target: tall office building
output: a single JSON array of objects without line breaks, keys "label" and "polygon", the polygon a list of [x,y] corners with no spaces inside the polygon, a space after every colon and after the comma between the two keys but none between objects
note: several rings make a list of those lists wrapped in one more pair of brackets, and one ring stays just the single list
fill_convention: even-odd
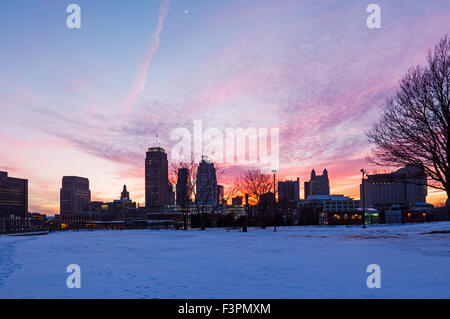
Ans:
[{"label": "tall office building", "polygon": [[217,204],[223,204],[224,202],[224,186],[222,185],[217,185]]},{"label": "tall office building", "polygon": [[188,202],[189,202],[190,197],[189,186],[189,172],[188,168],[179,168],[178,171],[177,181],[176,188],[176,204],[182,206]]},{"label": "tall office building", "polygon": [[79,214],[88,209],[88,206],[91,200],[91,193],[89,189],[89,181],[87,178],[72,176],[64,176],[62,180],[62,187],[60,190],[60,213],[63,215],[75,214]]},{"label": "tall office building", "polygon": [[323,174],[324,175],[316,175],[316,173],[314,169],[313,169],[311,173],[311,178],[309,182],[305,182],[304,185],[304,191],[305,199],[307,199],[309,195],[330,195],[330,191],[328,173],[326,169],[324,169]]},{"label": "tall office building", "polygon": [[[364,181],[364,195],[365,207],[382,206],[388,206],[396,204],[410,206],[416,203],[425,203],[427,194],[427,177],[425,173],[422,169],[412,166],[407,166],[389,174],[381,174],[367,175],[367,177]],[[363,197],[362,186],[360,184],[360,190],[361,206]]]},{"label": "tall office building", "polygon": [[218,192],[216,171],[213,163],[208,161],[204,156],[198,167],[197,177],[196,182],[196,198],[197,202],[204,203],[217,204],[219,197]]},{"label": "tall office building", "polygon": [[167,154],[163,148],[159,147],[152,147],[147,150],[145,162],[145,195],[146,207],[148,211],[157,212],[162,212],[164,209],[164,205],[169,205],[169,195],[168,166]]},{"label": "tall office building", "polygon": [[24,218],[28,210],[28,180],[24,179],[9,177],[7,172],[0,171],[0,218],[10,218],[12,214],[16,217]]},{"label": "tall office building", "polygon": [[167,205],[175,205],[175,196],[174,185],[169,181],[168,180],[167,197]]},{"label": "tall office building", "polygon": [[282,202],[293,201],[297,201],[299,200],[299,196],[300,182],[298,177],[296,181],[286,180],[288,181],[279,181],[278,183],[279,201]]}]

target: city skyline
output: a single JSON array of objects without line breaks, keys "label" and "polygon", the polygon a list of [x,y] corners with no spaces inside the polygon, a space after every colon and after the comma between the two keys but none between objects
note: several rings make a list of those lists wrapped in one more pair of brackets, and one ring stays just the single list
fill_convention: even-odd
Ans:
[{"label": "city skyline", "polygon": [[[366,28],[366,4],[350,1],[337,5],[333,0],[316,4],[300,4],[294,1],[279,3],[264,1],[239,3],[240,11],[236,12],[237,2],[218,3],[192,2],[188,5],[171,1],[137,1],[124,8],[105,1],[77,1],[83,13],[82,29],[68,30],[65,25],[65,4],[16,1],[0,4],[0,37],[7,46],[1,51],[0,104],[3,115],[0,130],[0,170],[29,181],[29,210],[53,215],[59,213],[59,190],[62,176],[84,176],[89,178],[93,200],[112,200],[125,183],[135,200],[144,204],[144,159],[147,148],[162,143],[170,151],[170,132],[177,127],[192,129],[193,120],[201,120],[213,127],[280,127],[280,169],[276,176],[281,180],[300,178],[301,184],[309,179],[310,170],[328,168],[331,192],[359,198],[360,168],[365,168],[370,172],[386,170],[370,166],[365,159],[371,148],[364,133],[379,118],[381,105],[395,90],[402,75],[412,66],[425,64],[427,53],[448,28],[450,3],[443,1],[429,3],[399,1],[395,3],[381,1],[383,25],[378,31]],[[446,201],[443,193],[429,189],[428,201],[434,203]],[[224,185],[239,173],[239,168],[229,164]],[[14,17],[6,12],[17,12]]]},{"label": "city skyline", "polygon": [[[146,174],[144,178],[147,185],[145,203],[134,202],[134,208],[139,207],[141,203],[147,212],[164,212],[164,207],[177,205],[184,208],[184,203],[179,197],[187,196],[186,202],[194,203],[220,205],[235,205],[235,200],[240,198],[242,206],[242,198],[248,196],[245,184],[246,173],[234,182],[228,193],[224,193],[224,186],[217,184],[216,164],[203,157],[200,162],[191,164],[196,176],[190,176],[190,169],[182,167],[170,172],[166,154],[164,149],[159,146],[149,148],[146,154],[145,166]],[[427,187],[423,188],[426,184],[426,176],[420,169],[411,166],[389,173],[367,174],[364,179],[365,187],[374,186],[366,191],[366,202],[369,209],[381,205],[421,205],[427,202]],[[297,203],[320,198],[343,198],[346,194],[338,194],[330,192],[327,168],[323,170],[323,175],[317,175],[314,168],[311,173],[309,182],[304,182],[304,198],[300,196],[301,189],[299,176],[296,180],[277,179],[273,171],[273,184],[277,183],[275,202],[284,203],[289,201]],[[89,187],[89,177],[63,176],[60,192],[60,214],[83,214],[90,211],[97,211],[94,206],[107,203],[104,199],[96,199],[91,201],[91,191]],[[124,184],[118,200],[113,198],[114,203],[124,201],[132,203],[128,188]],[[270,189],[261,195],[257,202],[263,201],[263,196],[273,195],[271,184]],[[253,167],[249,170],[266,175],[271,181],[272,175],[261,171]],[[360,198],[345,197],[352,202],[359,202]],[[25,203],[28,207],[28,187],[26,187]],[[28,179],[16,178],[10,179],[24,181],[28,186]],[[8,172],[0,171],[2,176],[8,177]],[[364,192],[360,183],[360,195]],[[185,183],[184,190],[178,188]],[[376,196],[376,200],[371,199],[370,196]],[[25,207],[23,213],[29,212]],[[190,191],[190,183],[194,184]],[[189,182],[190,177],[195,179]],[[170,181],[176,178],[176,182]],[[4,189],[8,192],[8,186]],[[188,196],[189,192],[193,196]]]}]

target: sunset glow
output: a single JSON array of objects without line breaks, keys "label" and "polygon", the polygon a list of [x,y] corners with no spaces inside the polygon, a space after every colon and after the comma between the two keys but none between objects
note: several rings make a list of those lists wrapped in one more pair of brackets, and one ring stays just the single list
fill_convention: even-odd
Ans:
[{"label": "sunset glow", "polygon": [[[171,131],[181,127],[192,131],[195,120],[202,120],[205,128],[280,128],[280,166],[277,179],[300,179],[302,199],[303,186],[313,168],[320,172],[325,168],[329,171],[331,192],[359,199],[360,169],[365,167],[369,174],[386,170],[369,164],[366,159],[372,150],[365,133],[380,116],[380,109],[386,99],[394,93],[402,76],[413,66],[425,64],[428,52],[450,28],[450,2],[442,0],[430,1],[377,1],[383,9],[382,29],[369,29],[366,25],[366,4],[359,1],[244,1],[162,1],[134,0],[124,6],[108,0],[77,0],[83,11],[83,26],[77,30],[65,27],[67,2],[18,0],[0,2],[0,170],[8,171],[9,175],[29,179],[29,210],[52,215],[59,213],[59,191],[63,175],[89,177],[92,200],[110,201],[119,197],[125,183],[134,201],[144,204],[144,157],[148,148],[159,144],[169,152],[176,141],[171,140]],[[227,164],[221,184],[232,183],[242,167]],[[429,189],[427,201],[433,204],[446,202],[445,192]]]}]

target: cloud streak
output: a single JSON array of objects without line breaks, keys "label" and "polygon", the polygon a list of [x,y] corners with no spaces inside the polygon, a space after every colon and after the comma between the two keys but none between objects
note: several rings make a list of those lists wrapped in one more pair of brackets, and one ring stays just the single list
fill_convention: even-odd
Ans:
[{"label": "cloud streak", "polygon": [[[121,51],[117,59],[107,61],[117,78],[101,72],[85,69],[85,62],[101,58],[85,48],[82,57],[73,57],[73,68],[81,68],[60,94],[54,84],[62,77],[58,67],[41,75],[30,69],[23,72],[30,80],[13,82],[15,72],[5,72],[5,81],[0,87],[0,109],[6,113],[0,129],[0,166],[6,166],[12,176],[25,177],[30,179],[30,208],[57,214],[61,176],[80,173],[81,168],[92,184],[93,198],[109,200],[118,196],[124,183],[132,190],[132,198],[142,202],[144,191],[143,165],[146,149],[158,141],[169,153],[175,142],[169,138],[171,131],[180,126],[193,133],[193,120],[203,120],[204,130],[214,126],[223,132],[226,128],[275,127],[280,129],[280,168],[276,178],[300,178],[301,183],[308,179],[312,168],[329,170],[332,192],[359,197],[360,167],[374,172],[364,160],[370,148],[364,133],[380,115],[379,108],[398,86],[398,81],[408,68],[425,62],[426,54],[448,27],[449,10],[442,10],[442,3],[411,2],[412,9],[404,12],[402,4],[392,4],[388,11],[398,19],[386,19],[382,30],[367,30],[365,23],[365,6],[351,4],[328,7],[333,0],[316,5],[311,2],[261,0],[261,6],[242,4],[238,13],[230,0],[223,5],[198,6],[187,16],[181,12],[185,5],[161,0],[156,5],[157,15],[149,31],[138,24],[131,24],[132,30],[110,30],[112,35],[143,33],[144,45],[137,70],[132,58],[118,67],[128,50]],[[219,183],[231,183],[243,167],[222,164],[227,169]],[[444,195],[432,192],[430,202],[439,201]],[[46,52],[48,66],[59,60],[56,56],[50,61],[51,52]],[[142,12],[140,23],[147,25],[147,12]],[[123,86],[122,78],[131,78],[132,84]],[[133,3],[135,10],[142,10],[142,2]],[[152,79],[157,85],[147,85],[150,70]],[[164,46],[160,46],[160,36],[164,28]],[[31,83],[34,78],[44,79],[42,83]],[[422,7],[427,7],[428,15],[421,15]],[[156,53],[159,68],[148,69],[154,66]],[[31,59],[25,54],[22,65]],[[166,24],[170,5],[170,25]]]},{"label": "cloud streak", "polygon": [[124,113],[127,114],[132,110],[133,105],[136,101],[139,94],[144,90],[147,80],[149,67],[154,55],[157,51],[159,47],[160,43],[160,35],[163,29],[164,21],[168,14],[170,4],[170,0],[163,0],[161,3],[158,16],[158,21],[156,29],[151,36],[151,43],[148,51],[143,62],[139,67],[138,73],[135,76],[132,88],[127,97],[125,101]]}]

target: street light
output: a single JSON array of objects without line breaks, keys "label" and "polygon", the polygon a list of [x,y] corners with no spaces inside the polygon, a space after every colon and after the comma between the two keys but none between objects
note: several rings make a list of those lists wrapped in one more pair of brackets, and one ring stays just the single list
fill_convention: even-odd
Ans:
[{"label": "street light", "polygon": [[248,215],[249,213],[249,202],[248,204],[249,198],[249,196],[246,192],[245,197],[245,199],[246,205],[244,209],[244,217],[243,228],[243,232],[247,232]]},{"label": "street light", "polygon": [[363,216],[363,228],[366,228],[365,217],[365,190],[364,181],[364,177],[366,173],[366,170],[362,169],[360,171],[362,174],[362,198]]},{"label": "street light", "polygon": [[273,176],[273,185],[274,201],[273,205],[274,211],[274,232],[276,232],[277,231],[276,226],[276,198],[275,193],[276,195],[275,183],[276,179],[275,175],[277,171],[276,170],[272,170]]}]

